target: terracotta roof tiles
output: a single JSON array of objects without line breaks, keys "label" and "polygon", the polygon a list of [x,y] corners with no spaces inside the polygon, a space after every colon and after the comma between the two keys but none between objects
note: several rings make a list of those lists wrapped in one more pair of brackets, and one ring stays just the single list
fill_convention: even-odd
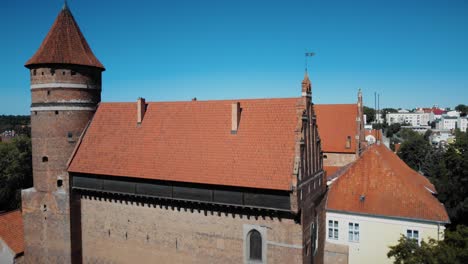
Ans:
[{"label": "terracotta roof tiles", "polygon": [[24,241],[23,224],[22,213],[18,210],[7,212],[7,213],[0,214],[0,238],[13,250],[15,254],[19,254],[24,252]]},{"label": "terracotta roof tiles", "polygon": [[[367,149],[359,159],[355,162],[332,184],[328,194],[327,209],[332,210],[373,215],[414,219],[438,222],[449,222],[448,215],[444,207],[431,192],[435,192],[435,189],[428,179],[413,170],[409,167],[397,156],[383,145],[373,145]],[[360,201],[361,194],[365,197],[364,201]]]},{"label": "terracotta roof tiles", "polygon": [[[142,124],[137,127],[137,103],[101,103],[69,167],[70,172],[118,176],[233,186],[285,190],[291,190],[295,142],[295,130],[300,118],[296,109],[299,98],[267,99],[177,102],[156,102],[148,103]],[[238,134],[231,134],[231,105],[235,102],[240,102],[241,112]]]},{"label": "terracotta roof tiles", "polygon": [[[357,133],[357,124],[356,119],[358,115],[358,108],[357,104],[316,104],[314,107],[317,118],[317,124],[322,143],[322,148],[323,152],[350,153],[356,153],[356,142],[355,137]],[[351,138],[351,147],[346,149],[346,142],[349,135]]]},{"label": "terracotta roof tiles", "polygon": [[29,67],[33,65],[48,64],[70,64],[95,67],[104,70],[104,67],[95,56],[92,51],[83,35],[70,10],[65,6],[59,14],[40,47],[31,59],[26,62],[25,66]]}]

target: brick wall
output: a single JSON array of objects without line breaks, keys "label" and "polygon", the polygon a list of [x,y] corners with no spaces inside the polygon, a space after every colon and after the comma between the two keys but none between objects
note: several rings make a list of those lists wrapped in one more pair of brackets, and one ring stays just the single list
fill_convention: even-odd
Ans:
[{"label": "brick wall", "polygon": [[96,263],[240,263],[244,262],[245,233],[244,228],[251,226],[256,226],[266,231],[267,263],[302,263],[302,232],[301,225],[292,219],[279,219],[275,217],[249,217],[245,215],[207,211],[201,211],[182,208],[167,207],[140,203],[95,198],[84,195],[81,200],[83,261]]},{"label": "brick wall", "polygon": [[323,165],[326,166],[344,166],[356,160],[356,154],[354,153],[325,153],[324,151],[323,155],[327,157],[323,159]]}]

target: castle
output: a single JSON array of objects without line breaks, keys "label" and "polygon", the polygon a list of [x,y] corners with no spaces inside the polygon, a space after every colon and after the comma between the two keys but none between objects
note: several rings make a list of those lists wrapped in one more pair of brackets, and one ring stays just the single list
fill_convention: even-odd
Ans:
[{"label": "castle", "polygon": [[22,191],[22,211],[24,223],[25,242],[24,261],[28,263],[322,263],[325,232],[325,215],[324,206],[326,187],[320,138],[318,133],[309,77],[306,72],[300,91],[302,95],[296,98],[174,102],[147,102],[142,98],[130,103],[101,103],[101,75],[105,68],[92,52],[66,4],[37,52],[25,65],[30,70],[32,103],[31,112],[34,187]]}]

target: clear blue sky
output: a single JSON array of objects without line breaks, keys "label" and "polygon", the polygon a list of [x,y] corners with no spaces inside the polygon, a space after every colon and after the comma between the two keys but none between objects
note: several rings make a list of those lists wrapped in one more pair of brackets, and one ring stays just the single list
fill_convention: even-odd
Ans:
[{"label": "clear blue sky", "polygon": [[[95,54],[107,69],[103,74],[103,101],[134,101],[140,96],[152,101],[190,100],[194,96],[201,100],[234,98],[292,97],[300,96],[300,85],[304,71],[304,53],[306,48],[317,53],[308,64],[313,86],[313,102],[318,103],[355,103],[358,87],[363,89],[365,105],[373,106],[373,91],[381,93],[381,106],[410,108],[436,105],[452,107],[460,103],[468,104],[468,0],[454,0],[332,1],[265,1],[255,0],[179,1],[121,0],[107,1],[85,0],[69,0],[70,8]],[[0,31],[2,35],[0,43],[0,77],[0,114],[28,114],[30,105],[29,72],[23,65],[37,50],[63,5],[62,0],[25,1],[27,0],[3,1],[0,10]]]}]

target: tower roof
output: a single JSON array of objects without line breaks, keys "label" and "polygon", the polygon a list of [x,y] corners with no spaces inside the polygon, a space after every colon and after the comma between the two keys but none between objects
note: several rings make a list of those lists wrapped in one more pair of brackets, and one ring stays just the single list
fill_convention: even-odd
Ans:
[{"label": "tower roof", "polygon": [[67,5],[65,4],[40,47],[33,57],[26,62],[25,66],[29,68],[33,65],[44,64],[70,64],[88,66],[99,68],[105,70],[104,66],[100,62],[93,53]]}]

